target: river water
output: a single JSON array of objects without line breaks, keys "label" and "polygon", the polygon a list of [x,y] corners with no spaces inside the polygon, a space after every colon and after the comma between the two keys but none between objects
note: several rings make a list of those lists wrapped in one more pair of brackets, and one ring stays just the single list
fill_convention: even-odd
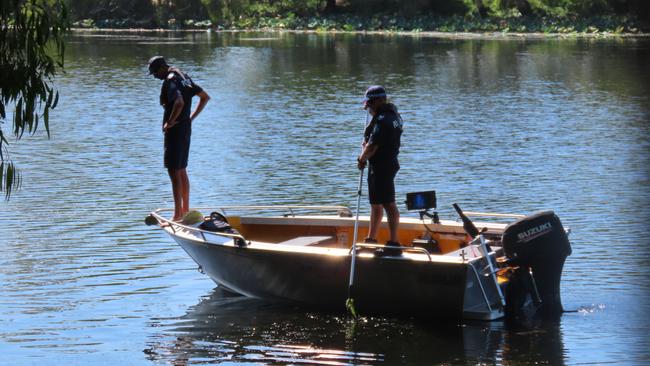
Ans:
[{"label": "river water", "polygon": [[[24,186],[7,202],[0,202],[0,365],[80,364],[133,365],[164,364],[393,364],[418,365],[447,364],[615,364],[650,364],[650,298],[650,243],[648,232],[650,192],[650,39],[440,39],[422,36],[264,33],[91,33],[71,34],[66,51],[66,72],[55,79],[62,100],[52,115],[50,140],[41,132],[10,144],[11,157],[23,172]],[[455,218],[450,204],[457,201],[465,210],[521,213],[553,208],[571,232],[573,254],[566,262],[562,286],[564,307],[569,310],[558,323],[515,328],[501,323],[424,323],[414,320],[366,317],[354,325],[344,314],[328,314],[224,294],[168,236],[141,223],[149,209],[172,206],[168,177],[162,166],[161,110],[157,102],[160,82],[146,75],[146,60],[159,53],[189,73],[213,98],[194,126],[189,170],[193,206],[240,204],[356,204],[357,171],[355,161],[365,117],[359,101],[367,85],[384,84],[404,117],[405,128],[397,186],[398,198],[410,191],[436,189],[442,217]],[[362,214],[370,209],[363,199]]]}]

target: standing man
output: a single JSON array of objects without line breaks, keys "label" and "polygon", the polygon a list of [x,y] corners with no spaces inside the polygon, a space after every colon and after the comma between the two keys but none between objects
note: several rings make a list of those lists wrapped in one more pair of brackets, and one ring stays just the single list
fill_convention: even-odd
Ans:
[{"label": "standing man", "polygon": [[[189,197],[190,185],[186,170],[189,152],[192,122],[200,113],[210,99],[209,95],[186,74],[174,67],[170,67],[162,56],[154,56],[149,61],[149,74],[163,81],[160,96],[160,103],[164,108],[164,115],[162,129],[164,136],[164,165],[167,169],[171,182],[175,208],[172,220],[177,221],[181,220],[184,214],[189,211]],[[194,112],[190,114],[193,96],[199,96],[200,100]]]},{"label": "standing man", "polygon": [[[390,240],[385,244],[389,246],[400,247],[397,234],[399,222],[399,211],[395,202],[395,191],[394,178],[400,167],[398,160],[401,136],[403,129],[402,119],[394,105],[387,102],[387,94],[383,86],[371,86],[365,91],[364,107],[373,118],[364,131],[364,140],[362,153],[358,158],[358,167],[361,171],[368,164],[368,183],[369,199],[371,206],[371,211],[369,232],[365,242],[370,243],[377,243],[377,233],[382,221],[383,211],[386,211],[390,233]],[[397,255],[402,254],[400,249],[389,248],[382,254]]]}]

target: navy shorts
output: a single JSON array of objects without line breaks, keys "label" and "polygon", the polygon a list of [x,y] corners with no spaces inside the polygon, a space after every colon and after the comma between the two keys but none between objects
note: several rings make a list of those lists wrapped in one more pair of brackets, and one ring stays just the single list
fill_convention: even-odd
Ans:
[{"label": "navy shorts", "polygon": [[394,179],[399,169],[399,166],[391,168],[377,169],[371,166],[368,171],[368,192],[370,204],[387,204],[395,202],[395,190]]},{"label": "navy shorts", "polygon": [[182,122],[173,127],[165,133],[164,144],[164,166],[168,169],[183,169],[187,167],[188,163],[189,152],[191,136],[191,124],[188,122]]}]

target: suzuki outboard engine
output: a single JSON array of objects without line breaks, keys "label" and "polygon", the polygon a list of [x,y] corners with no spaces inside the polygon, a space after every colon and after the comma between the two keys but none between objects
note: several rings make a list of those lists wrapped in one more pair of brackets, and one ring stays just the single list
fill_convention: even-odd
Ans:
[{"label": "suzuki outboard engine", "polygon": [[552,316],[561,314],[563,311],[560,294],[560,283],[563,266],[566,258],[572,251],[567,235],[557,215],[552,211],[544,211],[521,219],[507,226],[502,237],[502,245],[509,264],[518,266],[525,270],[532,269],[534,283],[540,298],[542,315]]}]

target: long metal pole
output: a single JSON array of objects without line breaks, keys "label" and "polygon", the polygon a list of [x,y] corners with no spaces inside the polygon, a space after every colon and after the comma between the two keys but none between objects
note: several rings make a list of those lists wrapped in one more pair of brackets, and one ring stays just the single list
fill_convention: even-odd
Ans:
[{"label": "long metal pole", "polygon": [[362,186],[364,169],[361,169],[359,176],[359,181],[357,193],[357,202],[355,220],[353,236],[352,251],[352,255],[353,255],[352,259],[350,279],[350,286],[352,286],[354,277],[354,267],[356,250],[357,246],[359,217],[360,204],[362,193]]},{"label": "long metal pole", "polygon": [[[349,280],[348,295],[346,302],[346,307],[355,319],[357,316],[356,310],[354,304],[354,293],[353,288],[355,271],[356,257],[356,253],[358,236],[359,214],[362,191],[363,175],[365,168],[360,169],[357,193],[357,201],[354,226],[352,246],[351,260]],[[370,113],[366,113],[366,120],[364,125],[364,129],[368,126]]]}]

